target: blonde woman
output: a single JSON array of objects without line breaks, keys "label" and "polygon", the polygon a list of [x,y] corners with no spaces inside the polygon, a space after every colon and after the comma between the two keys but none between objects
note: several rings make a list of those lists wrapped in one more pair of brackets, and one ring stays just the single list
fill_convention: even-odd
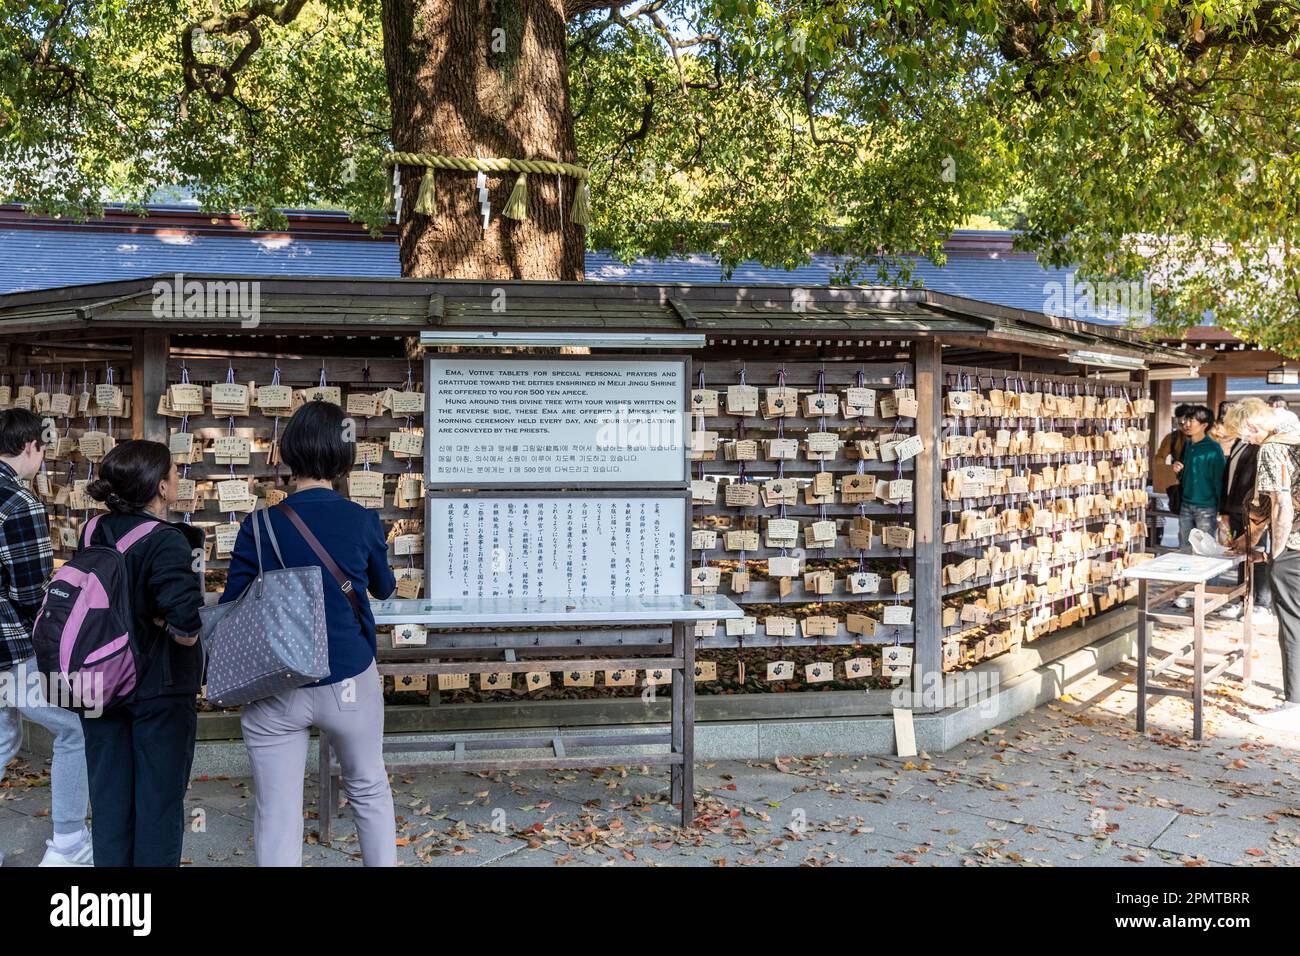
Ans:
[{"label": "blonde woman", "polygon": [[1230,409],[1225,417],[1226,424],[1246,441],[1259,446],[1255,492],[1269,497],[1269,544],[1267,552],[1278,621],[1283,670],[1283,702],[1276,710],[1252,717],[1253,722],[1271,729],[1300,733],[1300,527],[1296,521],[1295,501],[1300,492],[1300,423],[1259,399],[1246,399]]}]

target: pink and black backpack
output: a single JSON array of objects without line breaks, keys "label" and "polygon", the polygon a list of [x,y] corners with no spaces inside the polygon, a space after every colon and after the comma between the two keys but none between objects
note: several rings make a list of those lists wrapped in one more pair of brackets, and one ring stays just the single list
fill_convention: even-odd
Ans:
[{"label": "pink and black backpack", "polygon": [[56,702],[75,712],[107,711],[127,700],[138,685],[146,650],[139,645],[140,636],[132,633],[131,585],[124,556],[128,550],[164,523],[150,520],[133,528],[118,541],[106,526],[107,547],[89,545],[101,516],[97,515],[85,525],[81,546],[73,557],[53,574],[33,629],[33,642],[40,671],[63,682]]}]

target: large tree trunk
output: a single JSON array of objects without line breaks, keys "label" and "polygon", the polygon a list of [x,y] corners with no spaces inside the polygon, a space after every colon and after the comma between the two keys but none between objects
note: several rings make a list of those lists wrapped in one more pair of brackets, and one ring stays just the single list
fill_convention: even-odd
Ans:
[{"label": "large tree trunk", "polygon": [[[568,90],[564,6],[561,0],[382,0],[385,56],[392,108],[392,136],[395,150],[468,157],[577,161]],[[473,172],[442,170],[436,172],[436,215],[415,214],[413,208],[423,170],[403,167],[400,254],[403,275],[422,277],[572,280],[583,277],[584,229],[571,221],[569,208],[579,184],[573,178],[553,176],[529,175],[527,219],[518,221],[501,216],[517,174],[488,174],[492,219],[484,232]]]}]

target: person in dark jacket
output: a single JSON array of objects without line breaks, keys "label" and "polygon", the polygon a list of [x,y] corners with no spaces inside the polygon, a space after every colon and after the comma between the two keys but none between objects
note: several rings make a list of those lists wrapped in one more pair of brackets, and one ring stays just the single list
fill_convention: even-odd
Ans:
[{"label": "person in dark jacket", "polygon": [[1215,418],[1207,406],[1195,406],[1184,420],[1188,441],[1183,450],[1181,460],[1174,463],[1174,470],[1178,473],[1181,487],[1180,532],[1180,549],[1187,549],[1191,530],[1198,528],[1211,536],[1216,535],[1218,508],[1222,497],[1226,462],[1221,445],[1206,434]]},{"label": "person in dark jacket", "polygon": [[[1230,403],[1224,403],[1220,410],[1220,419],[1216,426],[1216,438],[1233,443],[1225,450],[1227,454],[1224,491],[1220,506],[1220,521],[1227,524],[1230,539],[1236,539],[1246,532],[1246,510],[1254,495],[1260,446],[1243,440],[1226,424],[1225,415]],[[1268,565],[1264,563],[1256,563],[1254,570],[1254,593],[1252,619],[1254,623],[1266,623],[1272,620],[1272,591]],[[1224,606],[1219,615],[1233,620],[1239,619],[1244,610],[1239,602]],[[1268,548],[1266,531],[1259,545]]]},{"label": "person in dark jacket", "polygon": [[[236,600],[259,574],[252,521],[269,521],[286,567],[320,566],[324,589],[330,672],[326,679],[247,704],[241,711],[241,726],[252,764],[256,795],[254,838],[258,866],[301,866],[303,841],[303,781],[311,727],[327,734],[340,759],[343,781],[355,821],[365,866],[395,866],[396,835],[393,801],[383,754],[384,701],[377,667],[375,626],[366,593],[388,599],[397,588],[379,516],[336,493],[331,484],[351,470],[355,459],[355,442],[346,438],[343,411],[331,402],[308,402],[293,415],[281,438],[280,457],[292,470],[296,490],[278,507],[254,512],[239,529],[221,602]],[[292,521],[286,506],[299,518],[344,575],[359,603],[356,611],[342,587]],[[280,567],[273,550],[266,546],[269,535],[261,532],[263,569]]]},{"label": "person in dark jacket", "polygon": [[[1222,447],[1219,442],[1210,437],[1209,430],[1214,421],[1213,413],[1207,406],[1197,405],[1184,420],[1184,429],[1188,439],[1182,453],[1182,459],[1172,465],[1180,480],[1179,549],[1185,551],[1189,549],[1191,532],[1198,529],[1215,539],[1218,528],[1218,511],[1223,494],[1226,461]],[[1175,599],[1174,604],[1180,609],[1189,609],[1193,603],[1191,597],[1184,595]]]},{"label": "person in dark jacket", "polygon": [[190,775],[197,725],[196,699],[203,678],[203,653],[198,641],[203,593],[199,572],[203,535],[196,528],[166,521],[168,506],[176,501],[178,474],[166,444],[134,439],[120,442],[102,459],[98,477],[87,485],[87,494],[108,505],[108,513],[92,517],[82,532],[82,545],[114,546],[133,534],[139,539],[124,554],[131,594],[132,629],[145,657],[137,687],[126,702],[96,717],[82,716],[93,821],[94,862],[96,866],[179,867],[185,826],[184,798]]}]

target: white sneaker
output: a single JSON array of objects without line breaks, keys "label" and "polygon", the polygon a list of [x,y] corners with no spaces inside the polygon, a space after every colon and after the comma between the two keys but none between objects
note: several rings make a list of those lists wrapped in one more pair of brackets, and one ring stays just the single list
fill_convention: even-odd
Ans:
[{"label": "white sneaker", "polygon": [[1291,733],[1300,733],[1300,704],[1287,702],[1283,704],[1275,710],[1261,714],[1252,715],[1251,719],[1252,723],[1268,729]]},{"label": "white sneaker", "polygon": [[1276,619],[1273,612],[1267,608],[1253,607],[1251,618],[1252,624],[1258,625],[1262,625],[1274,623]]},{"label": "white sneaker", "polygon": [[1189,597],[1177,597],[1174,602],[1175,607],[1182,610],[1186,610],[1192,608],[1193,604],[1193,599]]},{"label": "white sneaker", "polygon": [[[1242,617],[1243,609],[1241,605],[1234,603],[1226,606],[1217,613],[1219,617],[1230,620],[1237,620]],[[1256,620],[1252,614],[1252,621]]]},{"label": "white sneaker", "polygon": [[39,866],[44,867],[93,867],[93,851],[92,842],[88,837],[73,851],[69,853],[61,852],[54,847],[53,841],[47,840],[47,849]]}]

